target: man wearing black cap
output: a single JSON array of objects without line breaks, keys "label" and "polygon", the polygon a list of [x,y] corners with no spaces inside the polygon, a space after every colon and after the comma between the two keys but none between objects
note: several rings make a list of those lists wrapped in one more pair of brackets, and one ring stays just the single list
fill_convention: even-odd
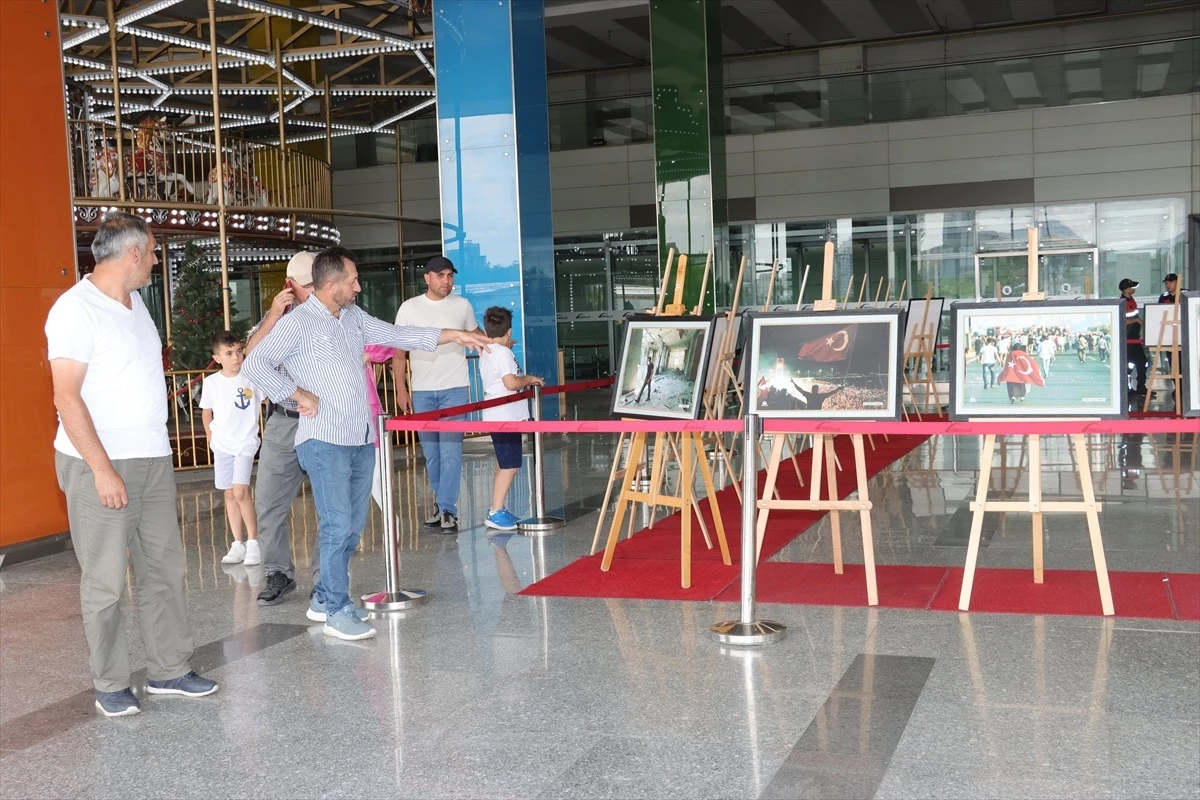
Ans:
[{"label": "man wearing black cap", "polygon": [[1120,280],[1119,287],[1124,303],[1127,351],[1127,359],[1134,364],[1137,374],[1137,387],[1134,394],[1144,395],[1146,391],[1147,373],[1147,360],[1143,346],[1142,331],[1142,326],[1139,315],[1139,307],[1134,295],[1139,282],[1127,278]]},{"label": "man wearing black cap", "polygon": [[[432,352],[413,352],[410,356],[405,350],[397,350],[393,362],[399,408],[418,413],[465,405],[469,399],[469,380],[464,346],[445,343]],[[469,301],[461,295],[453,293],[455,268],[448,258],[437,256],[428,261],[421,270],[427,289],[426,293],[409,299],[400,306],[396,318],[396,325],[454,328],[470,331],[478,329],[475,313]],[[425,520],[425,526],[453,535],[458,529],[457,501],[461,479],[463,433],[423,432],[418,433],[437,505],[432,516]],[[411,363],[411,397],[404,387],[404,377],[407,363]]]},{"label": "man wearing black cap", "polygon": [[1165,290],[1159,297],[1158,303],[1163,304],[1174,303],[1178,292],[1178,275],[1175,273],[1169,273],[1164,277],[1163,282]]}]

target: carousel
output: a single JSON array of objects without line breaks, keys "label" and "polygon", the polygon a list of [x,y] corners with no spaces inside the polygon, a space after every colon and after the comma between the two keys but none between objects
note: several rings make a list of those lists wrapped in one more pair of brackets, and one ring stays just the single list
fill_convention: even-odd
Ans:
[{"label": "carousel", "polygon": [[[277,3],[257,0],[59,0],[78,263],[82,274],[91,270],[90,244],[103,213],[115,209],[141,215],[152,225],[160,245],[161,271],[143,294],[164,339],[164,359],[181,414],[173,414],[179,467],[192,465],[196,434],[178,428],[190,424],[190,389],[205,365],[179,358],[197,315],[231,330],[246,330],[283,285],[285,263],[298,249],[317,250],[339,243],[338,219],[363,217],[396,222],[397,252],[403,248],[400,207],[349,211],[334,207],[331,170],[336,139],[352,136],[394,137],[399,162],[404,119],[432,114],[435,98],[430,0]],[[211,290],[204,298],[186,297],[189,270],[198,262],[211,278]]]}]

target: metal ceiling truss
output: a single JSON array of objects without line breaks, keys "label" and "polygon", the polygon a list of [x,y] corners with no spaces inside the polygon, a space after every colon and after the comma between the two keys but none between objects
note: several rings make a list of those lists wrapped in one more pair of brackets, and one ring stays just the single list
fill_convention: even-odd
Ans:
[{"label": "metal ceiling truss", "polygon": [[[407,34],[421,30],[406,3],[388,0],[318,3],[300,9],[264,0],[215,0],[234,13],[214,17],[218,35],[210,37],[205,0],[151,0],[134,5],[114,0],[114,14],[104,18],[105,0],[59,0],[67,83],[85,93],[88,107],[109,106],[110,110],[98,110],[95,116],[111,118],[119,85],[122,111],[138,114],[149,111],[179,115],[184,120],[171,123],[200,131],[213,129],[213,86],[222,99],[221,119],[248,129],[240,133],[255,138],[279,135],[278,121],[282,102],[285,127],[305,128],[326,127],[320,107],[305,104],[311,99],[323,104],[327,84],[332,115],[342,121],[331,125],[332,136],[379,131],[434,104],[433,65],[423,51],[432,47],[432,37]],[[213,42],[218,56],[219,81],[202,80],[211,73]],[[286,36],[271,37],[271,20],[286,21]],[[267,35],[255,37],[270,43],[266,52],[250,35],[265,22]],[[406,34],[382,28],[388,22],[403,24]],[[400,62],[388,69],[388,60],[414,57],[418,64]],[[353,13],[374,12],[368,21],[354,22]],[[289,142],[320,138],[299,132]],[[229,80],[235,70],[241,72],[241,82]],[[274,51],[274,38],[279,38],[279,63]],[[420,74],[427,72],[429,83],[420,82]],[[115,22],[115,37],[110,31],[109,19]],[[307,38],[306,46],[290,46]],[[316,33],[321,44],[310,45]]]}]

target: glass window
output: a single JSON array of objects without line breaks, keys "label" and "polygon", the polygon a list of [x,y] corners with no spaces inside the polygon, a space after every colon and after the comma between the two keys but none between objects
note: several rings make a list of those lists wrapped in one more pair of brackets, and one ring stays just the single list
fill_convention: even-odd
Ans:
[{"label": "glass window", "polygon": [[1100,296],[1116,296],[1120,279],[1130,278],[1140,283],[1139,294],[1142,300],[1154,299],[1161,291],[1161,280],[1169,272],[1184,272],[1184,250],[1186,239],[1185,204],[1183,198],[1155,198],[1147,199],[1102,202],[1097,204],[1097,243],[1100,250]]}]

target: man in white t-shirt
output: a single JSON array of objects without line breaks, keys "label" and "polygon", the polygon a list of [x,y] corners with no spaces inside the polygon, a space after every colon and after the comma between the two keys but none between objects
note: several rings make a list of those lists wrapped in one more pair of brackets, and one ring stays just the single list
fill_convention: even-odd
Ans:
[{"label": "man in white t-shirt", "polygon": [[984,389],[995,388],[996,384],[996,368],[1000,357],[998,348],[994,338],[989,337],[979,350],[979,361],[981,365]]},{"label": "man in white t-shirt", "polygon": [[138,714],[141,705],[131,690],[129,653],[119,605],[125,592],[128,561],[132,559],[137,582],[139,618],[145,650],[148,693],[198,697],[216,692],[218,684],[195,674],[188,665],[193,649],[183,590],[186,564],[178,522],[172,452],[167,433],[167,399],[159,334],[137,291],[148,284],[156,263],[155,240],[142,218],[113,212],[102,220],[91,246],[96,269],[57,299],[44,326],[60,424],[55,441],[57,478],[66,498],[71,538],[81,569],[80,598],[98,709],[107,716]]},{"label": "man in white t-shirt", "polygon": [[1046,335],[1038,346],[1038,352],[1043,364],[1043,377],[1049,377],[1051,373],[1051,368],[1058,350],[1053,336]]},{"label": "man in white t-shirt", "polygon": [[[397,350],[393,363],[399,409],[419,413],[465,405],[469,399],[469,380],[464,346],[456,344],[442,344],[433,352],[414,351],[410,356],[405,350]],[[453,292],[455,267],[449,259],[439,256],[428,260],[422,271],[428,291],[404,302],[397,311],[396,326],[434,327],[475,331],[478,327],[473,308],[467,299]],[[449,535],[458,531],[457,502],[461,479],[463,433],[422,432],[419,436],[437,506],[424,524]],[[404,387],[406,364],[411,364],[411,399]]]}]

